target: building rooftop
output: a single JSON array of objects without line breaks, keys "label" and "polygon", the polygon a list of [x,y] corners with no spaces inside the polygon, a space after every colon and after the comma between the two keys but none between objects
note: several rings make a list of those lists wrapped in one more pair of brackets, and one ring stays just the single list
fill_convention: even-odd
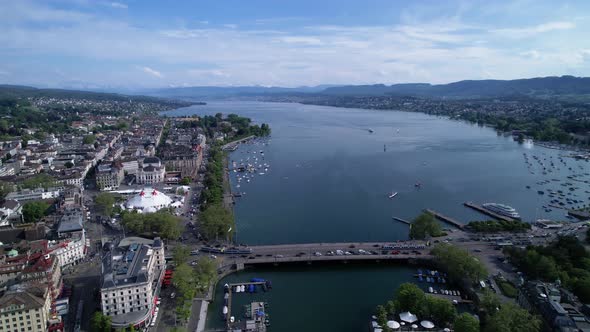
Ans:
[{"label": "building rooftop", "polygon": [[149,273],[148,264],[154,247],[161,247],[161,240],[157,238],[152,241],[152,246],[141,243],[130,241],[126,241],[127,246],[119,246],[115,248],[103,257],[103,277],[102,288],[108,288],[121,286],[130,284],[147,282]]},{"label": "building rooftop", "polygon": [[66,209],[64,215],[60,219],[60,220],[57,232],[60,233],[74,232],[83,230],[83,220],[84,222],[83,214],[80,208],[70,208]]}]

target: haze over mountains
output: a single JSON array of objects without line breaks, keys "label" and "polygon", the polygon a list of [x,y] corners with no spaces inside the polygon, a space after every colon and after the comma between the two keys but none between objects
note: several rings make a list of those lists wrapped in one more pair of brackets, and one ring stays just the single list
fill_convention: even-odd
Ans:
[{"label": "haze over mountains", "polygon": [[[516,96],[541,97],[556,97],[590,95],[590,77],[561,76],[511,80],[467,80],[444,84],[413,83],[386,85],[382,84],[368,85],[346,85],[342,86],[330,85],[291,88],[252,86],[228,87],[204,86],[167,88],[146,90],[126,91],[111,91],[117,92],[121,95],[138,95],[176,99],[197,99],[201,100],[261,96],[315,95],[332,96],[412,96],[426,98],[482,98]],[[80,96],[87,96],[89,91],[98,94],[105,91],[89,90],[83,91],[60,89],[39,89],[26,86],[0,85],[0,94],[28,96],[34,95],[69,94]]]},{"label": "haze over mountains", "polygon": [[561,76],[511,80],[467,80],[445,84],[434,85],[426,83],[416,83],[385,85],[381,84],[369,85],[324,86],[293,88],[269,87],[193,87],[173,88],[145,91],[150,95],[164,97],[191,98],[216,97],[231,97],[251,95],[296,94],[317,94],[337,96],[370,96],[399,95],[425,97],[446,97],[461,98],[494,97],[517,95],[523,95],[535,97],[548,96],[579,95],[590,94],[590,78],[583,78],[571,76]]}]

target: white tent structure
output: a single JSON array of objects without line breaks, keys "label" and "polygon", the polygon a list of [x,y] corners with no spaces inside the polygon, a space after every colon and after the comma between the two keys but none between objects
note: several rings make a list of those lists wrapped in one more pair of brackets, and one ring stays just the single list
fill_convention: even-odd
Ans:
[{"label": "white tent structure", "polygon": [[420,324],[423,328],[430,329],[431,329],[435,327],[434,323],[431,323],[433,322],[427,320],[423,320],[423,322],[422,320]]},{"label": "white tent structure", "polygon": [[400,319],[405,322],[410,323],[416,322],[418,320],[417,316],[413,314],[410,312],[404,312],[399,314]]},{"label": "white tent structure", "polygon": [[392,329],[396,329],[400,328],[401,325],[396,321],[390,320],[391,321],[387,321],[387,326]]},{"label": "white tent structure", "polygon": [[137,195],[130,198],[125,204],[126,209],[131,210],[138,210],[139,212],[148,213],[156,212],[161,209],[169,207],[173,203],[172,199],[163,193],[157,190],[149,188],[146,188]]}]

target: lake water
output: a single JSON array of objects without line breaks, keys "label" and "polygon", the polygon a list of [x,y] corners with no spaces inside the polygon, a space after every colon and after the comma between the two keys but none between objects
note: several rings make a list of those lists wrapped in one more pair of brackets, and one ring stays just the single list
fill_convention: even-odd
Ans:
[{"label": "lake water", "polygon": [[[526,221],[542,218],[565,219],[565,211],[556,209],[546,213],[543,205],[549,204],[548,189],[562,190],[567,198],[588,202],[588,184],[579,181],[589,180],[587,163],[564,157],[565,166],[558,157],[566,152],[515,143],[510,137],[499,136],[492,129],[417,113],[349,109],[293,104],[247,102],[213,102],[205,106],[194,106],[164,113],[170,115],[234,113],[251,118],[256,123],[268,122],[272,130],[271,138],[242,146],[229,156],[235,163],[270,164],[267,171],[263,165],[250,179],[237,180],[243,173],[231,173],[232,191],[247,193],[235,205],[238,242],[253,244],[353,241],[390,241],[407,238],[408,226],[392,220],[392,216],[411,219],[428,207],[464,222],[488,218],[463,206],[464,201],[505,203],[516,208]],[[401,266],[352,265],[321,267],[282,267],[278,269],[257,269],[230,275],[219,283],[208,317],[208,327],[221,327],[222,285],[227,282],[247,281],[254,276],[272,280],[274,287],[271,293],[240,294],[235,302],[239,308],[250,301],[270,301],[271,331],[368,331],[368,321],[374,307],[391,298],[399,283],[411,280],[412,269]],[[567,181],[577,188],[571,191],[563,184]],[[392,190],[399,193],[393,200],[387,197]],[[577,182],[566,178],[575,174]],[[423,184],[419,190],[415,186],[417,181]],[[545,195],[538,195],[537,190],[545,190]],[[525,153],[531,165],[525,164]]]},{"label": "lake water", "polygon": [[[489,218],[463,206],[464,201],[505,203],[516,208],[524,220],[531,221],[541,218],[565,219],[565,211],[556,209],[547,213],[543,207],[553,198],[537,194],[537,190],[567,189],[556,182],[540,185],[536,183],[554,178],[570,181],[565,176],[587,172],[588,163],[564,157],[567,167],[557,161],[558,156],[566,152],[516,143],[509,137],[498,136],[492,129],[417,113],[336,108],[296,104],[245,102],[213,102],[205,106],[194,106],[173,111],[169,115],[236,113],[250,118],[257,123],[268,122],[273,132],[267,144],[245,144],[230,155],[231,161],[270,164],[267,172],[262,168],[249,180],[236,181],[240,173],[231,173],[233,192],[245,192],[244,197],[238,198],[235,208],[238,242],[252,244],[352,241],[387,241],[407,238],[408,226],[392,220],[392,216],[411,219],[427,207],[464,222]],[[588,184],[571,180],[578,188],[567,197],[588,202]],[[536,155],[548,168],[550,157],[556,163],[550,174],[542,175],[542,166],[531,157]],[[531,169],[525,164],[524,153],[535,163]],[[399,193],[393,200],[387,197],[390,191]],[[584,175],[576,178],[581,181],[590,179]],[[415,186],[417,181],[423,184],[419,190]]]}]

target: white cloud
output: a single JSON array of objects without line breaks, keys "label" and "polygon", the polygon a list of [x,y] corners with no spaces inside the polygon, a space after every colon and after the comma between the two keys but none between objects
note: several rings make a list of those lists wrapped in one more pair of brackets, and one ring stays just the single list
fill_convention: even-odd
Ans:
[{"label": "white cloud", "polygon": [[[3,81],[55,85],[58,79],[91,82],[103,85],[156,86],[187,84],[192,85],[246,85],[250,84],[294,86],[328,83],[347,84],[414,82],[442,83],[464,79],[493,78],[511,78],[562,74],[570,67],[590,75],[590,66],[583,62],[590,58],[590,41],[585,37],[589,21],[576,21],[576,25],[561,20],[525,27],[504,26],[491,28],[483,24],[468,24],[456,18],[423,21],[412,19],[405,23],[357,26],[309,25],[286,28],[249,29],[242,25],[219,26],[215,24],[195,23],[141,24],[72,10],[66,11],[23,0],[8,3],[11,15],[0,10],[0,43],[3,47],[0,62],[10,74],[3,76]],[[64,58],[77,59],[67,66],[57,61],[49,66],[44,62]],[[524,38],[515,40],[507,36],[539,35],[544,33],[543,38]],[[60,67],[64,77],[56,78],[49,68]],[[145,63],[151,66],[130,67],[129,63]],[[253,26],[260,28],[265,26],[253,21]],[[102,65],[95,69],[94,62]]]},{"label": "white cloud", "polygon": [[575,24],[571,22],[561,21],[556,22],[549,22],[533,26],[527,27],[515,28],[497,29],[492,31],[504,35],[508,37],[517,38],[524,38],[533,36],[538,34],[562,30],[567,30],[575,28]]},{"label": "white cloud", "polygon": [[146,66],[147,67],[141,67],[142,71],[150,75],[158,78],[162,78],[164,76],[161,74],[162,73],[158,71]]},{"label": "white cloud", "polygon": [[541,57],[541,55],[539,51],[535,50],[529,50],[531,51],[522,52],[519,54],[527,58],[529,58],[535,60],[540,59]]},{"label": "white cloud", "polygon": [[117,2],[112,2],[108,3],[111,7],[119,9],[128,9],[128,5],[123,3]]},{"label": "white cloud", "polygon": [[322,43],[320,39],[315,37],[297,36],[283,36],[285,37],[280,37],[276,39],[284,43],[296,44],[315,45],[321,45]]}]

